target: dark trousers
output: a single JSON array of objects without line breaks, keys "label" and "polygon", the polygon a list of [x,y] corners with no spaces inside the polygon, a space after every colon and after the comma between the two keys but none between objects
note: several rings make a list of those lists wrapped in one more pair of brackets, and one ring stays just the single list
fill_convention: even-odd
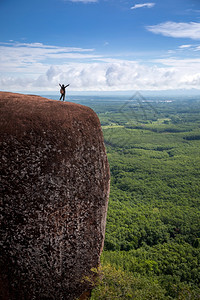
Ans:
[{"label": "dark trousers", "polygon": [[59,100],[61,100],[63,97],[63,102],[65,99],[65,94],[61,94],[61,96]]}]

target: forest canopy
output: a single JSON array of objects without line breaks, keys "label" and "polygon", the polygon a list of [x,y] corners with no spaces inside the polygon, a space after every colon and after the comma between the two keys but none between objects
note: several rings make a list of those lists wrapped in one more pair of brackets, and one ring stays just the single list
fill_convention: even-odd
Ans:
[{"label": "forest canopy", "polygon": [[199,299],[200,291],[199,287],[200,281],[200,162],[200,101],[199,97],[188,99],[145,99],[139,95],[139,98],[123,101],[117,101],[94,102],[92,108],[98,113],[102,126],[111,172],[111,187],[104,250],[101,258],[102,264],[102,280],[93,292],[91,299]]}]

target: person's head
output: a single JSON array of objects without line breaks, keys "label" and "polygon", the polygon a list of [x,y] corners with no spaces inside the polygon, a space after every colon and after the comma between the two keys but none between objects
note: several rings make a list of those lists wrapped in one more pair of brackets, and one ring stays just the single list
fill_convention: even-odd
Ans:
[{"label": "person's head", "polygon": [[64,87],[64,84],[62,84],[62,87]]}]

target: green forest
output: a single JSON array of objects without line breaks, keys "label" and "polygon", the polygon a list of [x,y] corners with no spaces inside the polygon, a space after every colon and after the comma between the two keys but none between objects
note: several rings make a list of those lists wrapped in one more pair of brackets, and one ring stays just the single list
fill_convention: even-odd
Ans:
[{"label": "green forest", "polygon": [[156,99],[150,100],[143,98],[139,93],[129,100],[119,101],[97,101],[90,105],[97,113],[101,121],[111,174],[111,184],[104,249],[101,258],[101,268],[96,271],[100,274],[97,284],[92,293],[91,300],[111,299],[200,299],[200,97],[187,99],[177,98],[171,100],[163,99]]}]

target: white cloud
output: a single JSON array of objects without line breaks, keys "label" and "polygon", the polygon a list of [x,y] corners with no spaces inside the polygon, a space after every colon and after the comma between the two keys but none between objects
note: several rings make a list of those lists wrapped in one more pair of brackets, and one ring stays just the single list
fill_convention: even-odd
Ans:
[{"label": "white cloud", "polygon": [[21,43],[12,41],[8,43],[1,43],[0,41],[0,46],[6,45],[4,46],[8,47],[9,46],[13,48],[28,49],[36,48],[39,49],[49,49],[49,51],[60,52],[90,52],[95,50],[93,49],[89,49],[74,47],[62,47],[49,45],[45,45],[41,43]]},{"label": "white cloud", "polygon": [[148,30],[156,34],[161,34],[165,36],[177,38],[188,38],[196,40],[200,39],[200,23],[193,22],[187,23],[186,23],[166,22],[165,23],[161,23],[156,25],[146,27],[147,29]]},{"label": "white cloud", "polygon": [[135,4],[132,8],[131,6],[131,9],[143,8],[144,7],[151,8],[155,6],[155,3],[143,3],[139,4]]},{"label": "white cloud", "polygon": [[182,45],[178,47],[181,49],[187,49],[192,47],[192,45]]},{"label": "white cloud", "polygon": [[70,91],[114,91],[119,90],[123,91],[130,90],[155,90],[188,88],[200,88],[199,79],[200,81],[200,58],[182,59],[177,59],[173,58],[152,60],[145,64],[134,60],[128,60],[98,56],[93,53],[92,49],[75,48],[47,46],[42,44],[9,44],[0,44],[0,63],[1,67],[0,80],[0,90],[27,92],[36,92],[40,91],[53,92],[59,91],[58,83],[70,83]]},{"label": "white cloud", "polygon": [[64,61],[73,60],[92,59],[99,58],[99,56],[93,54],[94,49],[86,49],[74,47],[61,47],[46,45],[39,43],[28,44],[20,43],[0,43],[0,58],[1,72],[14,73],[12,72],[22,73],[43,74],[50,62],[53,64],[60,60]]}]

